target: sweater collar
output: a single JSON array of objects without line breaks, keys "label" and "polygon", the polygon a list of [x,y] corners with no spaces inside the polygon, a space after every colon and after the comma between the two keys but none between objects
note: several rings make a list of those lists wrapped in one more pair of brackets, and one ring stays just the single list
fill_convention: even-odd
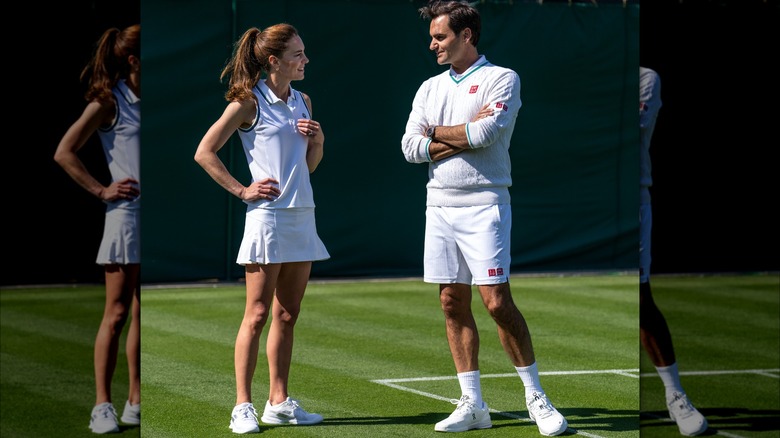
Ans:
[{"label": "sweater collar", "polygon": [[449,72],[449,73],[452,80],[458,83],[483,66],[489,62],[486,59],[485,55],[480,55],[478,59],[467,69],[461,74],[455,73],[451,66]]}]

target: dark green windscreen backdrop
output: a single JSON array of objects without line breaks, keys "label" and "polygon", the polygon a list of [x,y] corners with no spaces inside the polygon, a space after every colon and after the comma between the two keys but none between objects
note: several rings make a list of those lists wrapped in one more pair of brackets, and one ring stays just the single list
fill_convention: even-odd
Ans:
[{"label": "dark green windscreen backdrop", "polygon": [[[428,24],[416,11],[424,2],[403,0],[367,1],[196,1],[150,0],[142,2],[144,80],[142,169],[144,184],[143,234],[143,281],[150,282],[217,280],[231,281],[243,278],[243,268],[234,262],[243,231],[245,205],[222,189],[192,158],[200,139],[226,106],[219,76],[236,40],[245,29],[287,21],[298,28],[310,59],[305,78],[291,86],[312,96],[313,117],[321,123],[326,137],[324,159],[313,176],[318,231],[332,259],[314,263],[311,277],[421,276],[427,165],[406,163],[401,152],[400,141],[415,92],[422,81],[448,68],[437,64],[429,48]],[[522,102],[510,151],[513,171],[512,202],[513,210],[512,271],[517,273],[595,270],[634,270],[638,263],[638,89],[639,5],[633,4],[552,3],[489,1],[476,3],[484,19],[479,49],[491,62],[514,69],[520,76]],[[241,145],[235,136],[219,155],[245,185],[250,180]]]}]

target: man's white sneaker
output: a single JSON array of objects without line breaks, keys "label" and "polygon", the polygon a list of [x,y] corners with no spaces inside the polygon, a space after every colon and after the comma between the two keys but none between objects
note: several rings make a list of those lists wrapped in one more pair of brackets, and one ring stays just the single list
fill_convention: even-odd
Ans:
[{"label": "man's white sneaker", "polygon": [[129,400],[127,400],[121,418],[122,423],[133,425],[140,425],[140,403],[133,406]]},{"label": "man's white sneaker", "polygon": [[259,432],[259,427],[256,415],[257,415],[252,403],[246,402],[235,406],[232,412],[229,427],[234,433],[241,434]]},{"label": "man's white sneaker", "polygon": [[491,428],[492,424],[487,404],[482,401],[481,406],[477,406],[467,395],[463,395],[459,400],[451,400],[451,404],[456,404],[457,406],[453,413],[447,418],[435,424],[434,430],[440,432],[460,432],[475,429],[484,429]]},{"label": "man's white sneaker", "polygon": [[545,436],[554,436],[559,435],[567,429],[568,425],[567,421],[552,404],[544,393],[539,392],[535,392],[525,400],[529,415],[530,420],[536,423],[540,433]]},{"label": "man's white sneaker", "polygon": [[310,425],[319,423],[323,421],[323,417],[318,414],[306,412],[297,401],[289,397],[285,401],[276,405],[272,405],[267,400],[261,420],[263,423],[270,424]]},{"label": "man's white sneaker", "polygon": [[105,402],[95,406],[92,411],[89,427],[92,432],[100,434],[119,432],[119,428],[116,415],[116,412],[111,402]]},{"label": "man's white sneaker", "polygon": [[686,393],[674,392],[667,397],[667,405],[669,413],[671,419],[675,421],[681,434],[685,436],[695,436],[700,434],[707,430],[708,424],[706,419],[691,403],[688,399]]}]

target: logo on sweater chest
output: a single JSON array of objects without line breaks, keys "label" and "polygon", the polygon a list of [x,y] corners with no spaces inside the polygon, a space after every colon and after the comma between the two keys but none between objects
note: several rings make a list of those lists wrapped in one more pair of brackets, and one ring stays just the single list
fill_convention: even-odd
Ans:
[{"label": "logo on sweater chest", "polygon": [[476,93],[478,89],[478,85],[472,85],[469,90],[469,94],[474,94]]}]

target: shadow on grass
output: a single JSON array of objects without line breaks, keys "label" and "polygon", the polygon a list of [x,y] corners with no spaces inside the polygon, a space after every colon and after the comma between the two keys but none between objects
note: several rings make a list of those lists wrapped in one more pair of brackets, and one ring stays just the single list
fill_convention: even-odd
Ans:
[{"label": "shadow on grass", "polygon": [[[326,418],[322,423],[306,427],[329,426],[355,426],[386,425],[390,426],[395,425],[429,425],[432,431],[436,423],[446,418],[449,414],[440,412],[433,413],[423,413],[413,416],[384,417],[380,416],[370,417],[346,417]],[[501,413],[491,413],[491,419],[493,423],[491,429],[499,429],[507,427],[520,427],[524,426],[536,428],[535,424],[531,423],[525,416],[525,421],[507,417],[503,417]],[[576,432],[570,428],[562,435],[572,435]]]},{"label": "shadow on grass", "polygon": [[[578,431],[592,430],[605,431],[631,431],[639,429],[639,416],[637,411],[631,410],[612,410],[597,408],[568,408],[561,411],[569,423],[569,429],[562,435],[574,435]],[[374,425],[407,425],[428,424],[432,426],[447,417],[448,413],[436,412],[434,413],[423,413],[413,416],[381,417],[348,417],[326,418],[321,425],[353,425],[357,426]],[[492,429],[522,426],[537,427],[528,418],[527,411],[510,411],[508,412],[492,412],[491,417],[493,424]]]},{"label": "shadow on grass", "polygon": [[[709,429],[704,435],[715,435],[718,430],[725,431],[752,431],[757,432],[780,431],[780,423],[778,419],[780,415],[780,410],[767,409],[763,410],[754,410],[743,408],[727,408],[706,408],[698,410],[707,418]],[[667,427],[674,424],[669,417],[667,411],[649,411],[641,413],[641,428]]]},{"label": "shadow on grass", "polygon": [[356,426],[375,425],[389,425],[412,424],[429,424],[433,425],[447,416],[449,414],[435,413],[424,413],[419,415],[411,416],[383,417],[382,416],[364,417],[332,417],[325,418],[323,422],[319,424],[323,426],[334,425],[343,425],[347,426],[352,425]]},{"label": "shadow on grass", "polygon": [[[579,431],[611,431],[618,432],[639,430],[639,414],[637,410],[613,410],[601,408],[593,408],[581,407],[579,408],[570,408],[560,409],[561,414],[565,416],[569,424],[569,430],[565,433],[568,434],[573,429]],[[524,411],[516,413],[523,418],[527,418],[527,413]]]},{"label": "shadow on grass", "polygon": [[140,425],[131,425],[119,424],[119,433],[128,433],[134,430],[138,430],[140,429]]}]

